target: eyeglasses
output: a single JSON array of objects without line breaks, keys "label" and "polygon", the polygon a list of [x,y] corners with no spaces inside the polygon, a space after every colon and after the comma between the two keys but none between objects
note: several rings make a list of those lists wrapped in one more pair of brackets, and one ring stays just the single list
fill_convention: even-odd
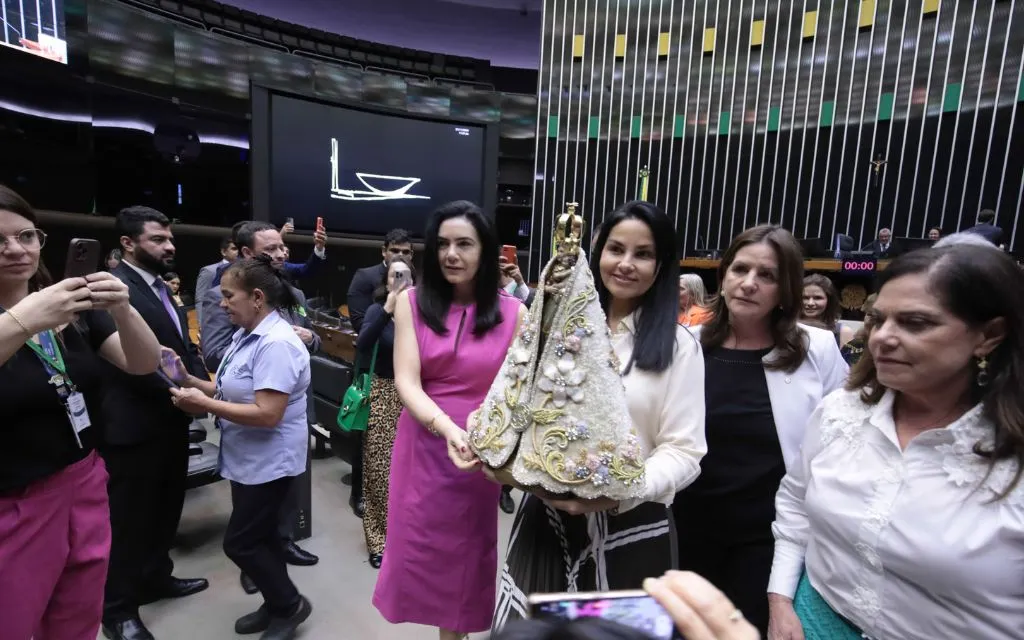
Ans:
[{"label": "eyeglasses", "polygon": [[11,239],[16,240],[24,249],[39,249],[45,246],[47,234],[39,229],[32,228],[20,231],[16,234],[9,236],[4,236],[0,235],[0,252],[6,251],[9,248]]}]

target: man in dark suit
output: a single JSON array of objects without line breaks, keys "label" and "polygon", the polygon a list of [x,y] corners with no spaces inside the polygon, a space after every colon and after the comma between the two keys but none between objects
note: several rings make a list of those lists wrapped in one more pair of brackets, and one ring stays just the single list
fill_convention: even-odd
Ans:
[{"label": "man in dark suit", "polygon": [[[350,320],[354,330],[358,333],[361,328],[364,315],[373,302],[373,294],[385,279],[390,262],[395,257],[402,256],[411,260],[413,256],[412,244],[407,231],[396,227],[387,233],[382,248],[382,263],[357,270],[352,279],[346,298]],[[363,445],[361,432],[355,432],[355,449],[352,462],[350,505],[356,515],[361,518],[364,512],[362,489],[362,465]]]},{"label": "man in dark suit", "polygon": [[[201,343],[206,367],[211,371],[216,371],[227,351],[238,327],[232,324],[226,312],[219,304],[223,297],[219,283],[208,291],[200,303],[203,309],[203,318],[201,326]],[[240,227],[235,234],[235,242],[239,249],[239,258],[249,258],[260,255],[267,255],[272,259],[274,267],[283,270],[285,251],[285,246],[278,230],[272,225],[261,222],[250,222]],[[286,561],[291,565],[308,566],[316,564],[320,558],[300,548],[293,540],[293,525],[296,519],[301,483],[292,483],[292,489],[279,515],[279,532]],[[299,304],[288,313],[288,319],[296,333],[306,346],[311,354],[317,353],[321,346],[321,339],[312,329],[312,325],[305,308],[306,299],[302,291],[292,287]],[[257,587],[242,573],[242,584],[247,593],[254,593]],[[312,416],[312,394],[307,394],[308,414]]]},{"label": "man in dark suit", "polygon": [[864,247],[864,251],[870,251],[876,259],[889,259],[897,257],[901,252],[901,248],[898,243],[894,242],[892,238],[891,230],[887,228],[881,228],[878,233],[877,239]]},{"label": "man in dark suit", "polygon": [[1001,246],[1003,235],[1003,230],[999,227],[995,225],[996,215],[995,211],[988,209],[980,211],[977,218],[978,224],[966,230],[966,232],[977,234],[982,236],[994,245]]},{"label": "man in dark suit", "polygon": [[[188,467],[188,428],[192,418],[173,407],[167,385],[159,375],[133,376],[109,366],[102,414],[106,423],[105,442],[101,449],[108,469],[112,545],[103,616],[103,634],[117,640],[149,640],[153,637],[139,618],[139,606],[159,599],[188,596],[208,588],[206,579],[183,580],[172,576],[173,565],[169,553],[181,517]],[[161,276],[173,267],[175,252],[169,218],[149,207],[130,207],[119,212],[116,223],[123,251],[123,261],[111,271],[128,286],[131,305],[142,315],[162,345],[175,351],[193,375],[206,375],[195,345],[190,341],[186,316],[173,302]]]},{"label": "man in dark suit", "polygon": [[408,232],[403,229],[393,229],[386,234],[382,250],[383,261],[376,265],[357,270],[350,284],[346,299],[351,323],[356,333],[360,330],[363,318],[367,310],[373,303],[373,294],[383,281],[387,273],[388,266],[394,257],[403,256],[411,260],[413,256],[412,244]]}]

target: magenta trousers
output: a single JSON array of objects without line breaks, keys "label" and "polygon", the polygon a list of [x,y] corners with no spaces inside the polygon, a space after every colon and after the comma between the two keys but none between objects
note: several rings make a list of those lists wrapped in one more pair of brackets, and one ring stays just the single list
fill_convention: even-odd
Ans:
[{"label": "magenta trousers", "polygon": [[0,497],[0,640],[96,640],[101,621],[105,583],[111,543],[111,534],[107,490],[107,473],[102,459],[95,453],[13,496]]}]

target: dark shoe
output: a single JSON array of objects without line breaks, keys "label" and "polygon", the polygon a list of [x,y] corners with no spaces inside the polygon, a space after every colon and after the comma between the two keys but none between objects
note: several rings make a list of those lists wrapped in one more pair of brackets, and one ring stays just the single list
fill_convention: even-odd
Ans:
[{"label": "dark shoe", "polygon": [[382,554],[369,553],[369,565],[375,569],[379,569],[382,564],[383,558]]},{"label": "dark shoe", "polygon": [[291,615],[287,617],[282,617],[272,616],[268,628],[261,636],[261,640],[291,640],[294,636],[297,627],[311,615],[312,611],[312,607],[309,601],[304,597],[300,597],[300,602],[295,612]]},{"label": "dark shoe", "polygon": [[137,616],[126,620],[108,624],[104,623],[102,626],[103,635],[112,640],[155,640],[154,637]]},{"label": "dark shoe", "polygon": [[350,506],[353,510],[354,514],[359,518],[363,518],[365,511],[365,504],[363,498],[356,499],[353,495],[349,501]]},{"label": "dark shoe", "polygon": [[186,597],[204,591],[210,586],[206,579],[182,579],[170,577],[167,581],[147,591],[141,601],[142,604],[148,604],[159,600]]},{"label": "dark shoe", "polygon": [[505,490],[503,487],[501,494],[499,503],[501,510],[507,514],[513,514],[515,510],[515,502],[511,495],[511,489]]},{"label": "dark shoe", "polygon": [[243,589],[246,594],[256,594],[259,590],[256,585],[248,575],[243,572],[240,575],[240,582]]},{"label": "dark shoe", "polygon": [[290,540],[285,543],[284,553],[287,564],[298,566],[308,566],[317,565],[319,557],[301,548],[293,541]]},{"label": "dark shoe", "polygon": [[260,633],[267,630],[271,620],[271,616],[265,604],[254,612],[246,615],[238,619],[235,624],[235,632],[240,635],[246,635]]}]

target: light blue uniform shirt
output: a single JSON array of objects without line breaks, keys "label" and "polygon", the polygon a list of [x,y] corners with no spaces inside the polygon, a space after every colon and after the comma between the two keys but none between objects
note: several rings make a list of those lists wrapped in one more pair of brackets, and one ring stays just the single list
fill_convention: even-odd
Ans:
[{"label": "light blue uniform shirt", "polygon": [[289,399],[282,421],[273,428],[240,425],[221,418],[219,422],[222,430],[219,466],[223,478],[247,485],[263,484],[280,478],[300,475],[306,468],[308,450],[307,393],[310,383],[310,358],[307,348],[295,333],[290,323],[277,312],[269,314],[250,334],[240,328],[234,335],[217,375],[219,397],[228,402],[253,405],[256,391],[271,390],[288,394]]}]

